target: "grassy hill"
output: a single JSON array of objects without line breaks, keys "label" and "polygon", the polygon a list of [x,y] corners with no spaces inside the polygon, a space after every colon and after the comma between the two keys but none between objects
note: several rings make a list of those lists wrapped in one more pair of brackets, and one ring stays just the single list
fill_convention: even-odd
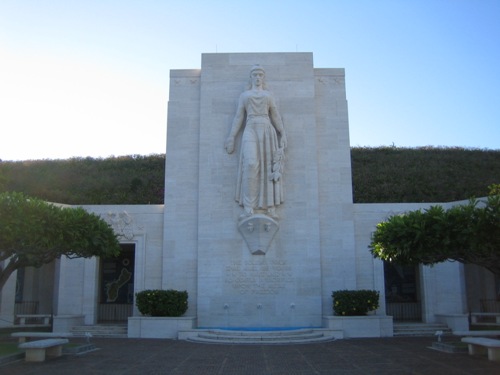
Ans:
[{"label": "grassy hill", "polygon": [[500,183],[500,150],[487,150],[456,148],[409,148],[382,147],[378,148],[351,148],[354,201],[358,203],[393,202],[446,202],[484,196],[488,195],[488,185]]},{"label": "grassy hill", "polygon": [[88,158],[73,158],[66,160],[38,160],[0,163],[0,177],[4,178],[0,182],[0,191],[20,191],[49,201],[70,204],[163,204],[165,155],[142,156],[134,155],[132,156],[114,157],[102,159]]},{"label": "grassy hill", "polygon": [[[360,203],[407,202],[444,202],[488,195],[488,185],[500,183],[500,150],[488,150],[453,148],[405,148],[389,147],[367,148],[356,147],[351,149],[354,202]],[[163,204],[165,155],[151,155],[147,156],[134,155],[101,159],[89,158],[73,158],[65,160],[40,160],[12,162],[8,161],[0,162],[0,191],[18,191],[50,201],[71,204]]]}]

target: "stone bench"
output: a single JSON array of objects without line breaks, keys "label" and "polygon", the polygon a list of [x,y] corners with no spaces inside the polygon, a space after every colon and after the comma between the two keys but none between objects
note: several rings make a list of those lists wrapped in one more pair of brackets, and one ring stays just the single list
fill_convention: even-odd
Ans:
[{"label": "stone bench", "polygon": [[473,336],[477,337],[486,336],[494,336],[492,337],[500,336],[500,330],[478,330],[476,331],[472,330],[462,331],[456,330],[458,331],[453,331],[453,335],[458,336]]},{"label": "stone bench", "polygon": [[[471,324],[480,325],[480,324],[487,325],[500,325],[500,313],[493,313],[473,312],[475,313],[470,313],[471,320]],[[482,323],[484,322],[479,322],[479,318],[495,318],[495,322],[488,322]]]},{"label": "stone bench", "polygon": [[13,332],[15,333],[11,333],[11,337],[14,337],[19,339],[19,343],[23,343],[28,341],[28,342],[35,338],[69,338],[75,336],[71,333],[67,332]]},{"label": "stone bench", "polygon": [[500,361],[500,340],[493,339],[489,338],[477,337],[465,337],[461,339],[461,341],[468,344],[469,355],[482,355],[487,354],[489,360],[494,361]]},{"label": "stone bench", "polygon": [[[19,325],[24,326],[50,326],[50,319],[52,315],[50,314],[19,314],[15,316],[19,319]],[[26,324],[26,319],[34,319],[41,320],[44,322],[41,324]]]},{"label": "stone bench", "polygon": [[26,352],[25,360],[28,362],[44,362],[46,355],[52,357],[60,357],[62,354],[62,345],[69,343],[68,339],[56,338],[58,339],[49,339],[27,342],[18,345],[19,349],[24,349]]}]

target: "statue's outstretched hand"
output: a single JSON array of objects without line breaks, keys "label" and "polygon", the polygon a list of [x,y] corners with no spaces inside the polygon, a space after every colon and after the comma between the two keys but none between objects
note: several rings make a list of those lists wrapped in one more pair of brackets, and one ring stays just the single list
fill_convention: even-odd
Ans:
[{"label": "statue's outstretched hand", "polygon": [[229,154],[233,153],[234,149],[234,139],[233,137],[229,137],[226,139],[225,146],[226,152]]}]

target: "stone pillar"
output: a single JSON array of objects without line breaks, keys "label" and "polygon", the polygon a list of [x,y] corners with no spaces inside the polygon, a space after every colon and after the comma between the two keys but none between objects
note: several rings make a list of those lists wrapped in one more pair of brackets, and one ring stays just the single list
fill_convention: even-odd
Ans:
[{"label": "stone pillar", "polygon": [[4,286],[1,291],[0,300],[0,327],[8,327],[13,325],[15,316],[14,317],[15,303],[16,289],[17,271],[14,271],[10,276],[7,282]]},{"label": "stone pillar", "polygon": [[57,311],[53,314],[56,316],[84,316],[85,320],[85,324],[96,324],[97,294],[97,276],[98,258],[85,258],[69,259],[63,256],[60,261],[60,279],[58,285],[58,296]]},{"label": "stone pillar", "polygon": [[[186,315],[194,316],[197,312],[197,264],[198,242],[198,201],[200,193],[199,179],[200,117],[200,70],[173,70],[170,74],[170,96],[168,106],[167,144],[165,177],[163,263],[162,288],[167,289],[187,290],[189,294],[189,308]],[[213,147],[222,146],[222,138],[219,144]]]}]

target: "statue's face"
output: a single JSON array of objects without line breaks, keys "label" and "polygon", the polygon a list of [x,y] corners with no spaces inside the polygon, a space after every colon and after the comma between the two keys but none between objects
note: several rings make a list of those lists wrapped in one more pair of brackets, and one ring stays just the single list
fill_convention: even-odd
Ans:
[{"label": "statue's face", "polygon": [[264,79],[264,74],[262,71],[258,70],[251,72],[251,76],[253,85],[258,87],[262,86]]}]

